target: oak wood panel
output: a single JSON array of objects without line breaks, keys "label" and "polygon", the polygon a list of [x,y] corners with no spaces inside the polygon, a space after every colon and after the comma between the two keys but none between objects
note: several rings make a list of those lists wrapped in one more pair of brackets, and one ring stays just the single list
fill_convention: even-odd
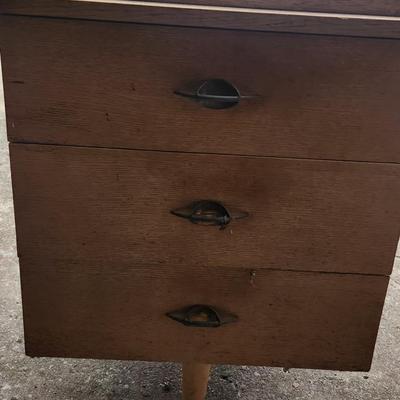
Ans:
[{"label": "oak wood panel", "polygon": [[351,14],[337,14],[321,15],[317,13],[304,13],[285,11],[236,7],[232,8],[215,6],[174,4],[168,3],[161,4],[129,1],[92,2],[59,0],[37,0],[33,3],[17,0],[0,0],[0,14],[60,17],[155,24],[249,30],[305,33],[310,34],[341,35],[371,37],[400,38],[400,19],[395,16],[367,16]]},{"label": "oak wood panel", "polygon": [[[245,269],[229,269],[201,268],[191,270],[185,267],[136,266],[132,263],[86,261],[75,263],[64,261],[55,262],[44,259],[32,261],[21,258],[26,353],[31,356],[45,356],[99,358],[241,364],[348,370],[369,370],[388,280],[388,277],[256,270],[255,279],[250,279],[250,271]],[[237,314],[238,322],[218,328],[196,328],[184,326],[166,317],[165,313],[193,304],[207,304]]]},{"label": "oak wood panel", "polygon": [[[58,21],[9,17],[2,20],[3,41],[2,51],[9,137],[10,141],[161,150],[282,156],[311,158],[400,162],[400,151],[398,102],[400,98],[400,41],[326,37],[147,26],[81,21]],[[257,99],[243,101],[238,106],[225,110],[210,110],[191,100],[172,93],[191,82],[215,77],[223,78],[235,84],[243,94],[257,94]]]},{"label": "oak wood panel", "polygon": [[[65,147],[61,146],[13,144],[11,148],[11,155],[19,255],[24,258],[44,259],[128,261],[136,265],[152,264],[182,266],[190,270],[200,266],[219,267],[237,267],[386,274],[390,274],[398,240],[400,221],[399,165],[208,155]],[[200,226],[171,214],[170,210],[186,206],[195,200],[218,200],[225,205],[248,212],[251,217],[232,222],[224,231],[212,226]]]}]

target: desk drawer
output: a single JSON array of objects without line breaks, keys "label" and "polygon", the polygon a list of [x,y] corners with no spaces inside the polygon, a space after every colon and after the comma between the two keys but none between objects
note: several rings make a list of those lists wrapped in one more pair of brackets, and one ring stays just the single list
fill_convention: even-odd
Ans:
[{"label": "desk drawer", "polygon": [[[263,268],[383,274],[390,274],[397,246],[400,215],[399,165],[233,156],[184,154],[162,152],[12,144],[11,153],[19,255],[24,258],[49,259],[128,261],[134,265],[150,264],[184,266],[189,270],[202,266]],[[215,226],[204,226],[178,216],[189,212],[185,208],[201,200],[212,200],[191,218],[217,216],[220,223],[226,215],[246,217],[231,222],[222,230]]]},{"label": "desk drawer", "polygon": [[[2,17],[1,36],[6,39],[1,51],[4,64],[9,139],[14,142],[42,143],[175,151],[218,153],[340,160],[358,160],[400,162],[400,140],[398,136],[400,88],[400,42],[391,40],[365,39],[154,26],[131,24],[16,17]],[[257,97],[242,99],[238,105],[227,109],[211,109],[192,99],[176,95],[174,91],[193,93],[200,83],[215,78],[226,80],[243,94]],[[235,93],[233,87],[203,88],[203,95],[212,93],[231,95]]]},{"label": "desk drawer", "polygon": [[[21,271],[23,291],[26,351],[30,356],[48,356],[171,361],[198,361],[220,363],[352,370],[369,370],[386,289],[388,277],[258,270],[251,275],[249,269],[231,269],[199,268],[194,271],[184,267],[136,266],[130,263],[78,262],[39,260],[31,261],[21,258]],[[236,321],[216,328],[186,326],[166,316],[170,312],[198,304],[220,309],[235,317]]]}]

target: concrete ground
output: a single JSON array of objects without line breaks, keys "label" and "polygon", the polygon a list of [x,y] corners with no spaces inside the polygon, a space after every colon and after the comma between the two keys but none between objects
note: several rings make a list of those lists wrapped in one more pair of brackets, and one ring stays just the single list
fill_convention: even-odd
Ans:
[{"label": "concrete ground", "polygon": [[[15,234],[8,154],[5,127],[4,106],[0,92],[0,363],[0,400],[19,400],[32,399],[37,400],[139,400],[145,399],[176,400],[180,398],[180,369],[178,364],[62,359],[31,359],[24,355],[23,329],[18,266],[15,245]],[[400,400],[400,272],[397,264],[390,286],[379,335],[372,370],[368,373],[342,373],[329,371],[291,370],[287,372],[277,368],[267,368],[218,366],[213,371],[209,387],[208,400],[258,399],[273,400]],[[400,258],[395,259],[400,265]]]}]

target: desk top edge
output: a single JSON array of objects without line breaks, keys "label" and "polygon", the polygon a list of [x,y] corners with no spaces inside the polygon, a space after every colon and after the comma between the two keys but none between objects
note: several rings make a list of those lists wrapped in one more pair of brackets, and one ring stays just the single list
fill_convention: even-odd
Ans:
[{"label": "desk top edge", "polygon": [[[356,14],[354,6],[339,8],[339,1],[333,0],[327,2],[325,7],[313,8],[321,1],[313,0],[298,2],[288,0],[280,2],[280,9],[276,8],[277,0],[176,0],[172,3],[165,0],[151,1],[121,0],[38,0],[34,2],[27,2],[20,0],[0,0],[0,14],[11,15],[81,19],[182,26],[213,28],[312,34],[386,38],[400,38],[400,5],[394,8],[392,0],[381,2],[381,8],[361,7]],[[365,0],[357,0],[356,3],[361,3]],[[379,15],[370,13],[380,11]],[[307,7],[312,7],[312,11]]]}]

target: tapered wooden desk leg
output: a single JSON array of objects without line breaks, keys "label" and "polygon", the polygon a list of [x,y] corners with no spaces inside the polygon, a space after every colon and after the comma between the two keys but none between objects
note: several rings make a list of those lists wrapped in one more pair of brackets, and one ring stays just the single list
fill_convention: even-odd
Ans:
[{"label": "tapered wooden desk leg", "polygon": [[204,400],[206,396],[211,365],[193,362],[183,363],[183,377],[182,381],[183,383],[182,387],[183,391],[183,400]]}]

